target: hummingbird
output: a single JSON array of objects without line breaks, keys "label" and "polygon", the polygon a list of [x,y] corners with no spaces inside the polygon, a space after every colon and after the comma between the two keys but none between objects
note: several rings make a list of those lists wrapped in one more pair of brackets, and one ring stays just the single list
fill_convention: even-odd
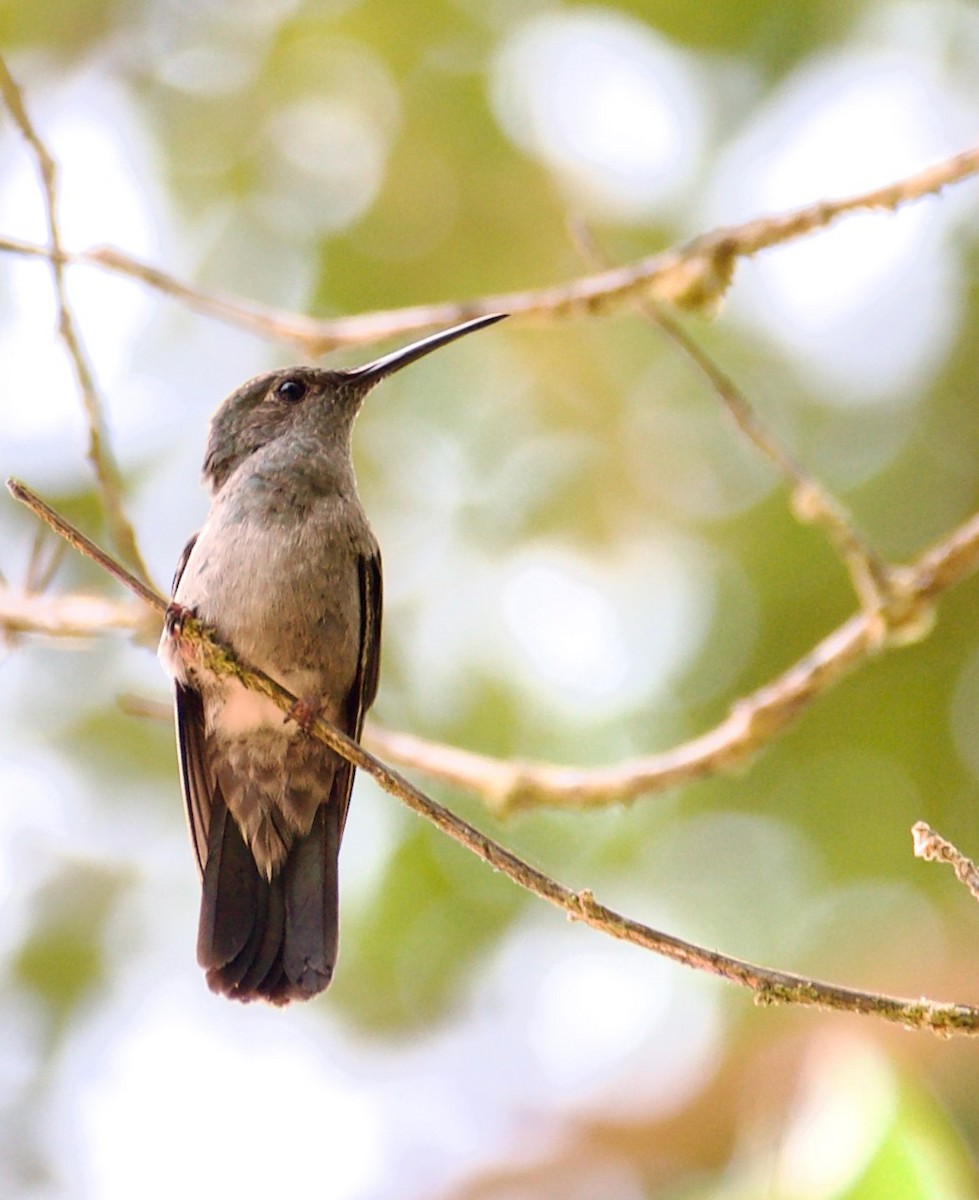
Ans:
[{"label": "hummingbird", "polygon": [[[355,767],[306,732],[313,717],[323,716],[356,740],[378,689],[382,606],[382,557],[357,492],[351,453],[351,430],[364,398],[383,378],[459,338],[505,317],[492,313],[428,336],[359,368],[335,370],[298,365],[256,376],[223,401],[211,420],[201,478],[212,500],[203,528],[188,541],[177,567],[159,651],[161,662],[174,681],[176,727],[183,796],[202,892],[196,955],[212,991],[243,1002],[259,998],[277,1005],[310,998],[330,985],[338,949],[338,859]],[[207,673],[179,634],[187,615],[203,621],[249,665],[261,669],[298,698],[289,715],[233,678]]]}]

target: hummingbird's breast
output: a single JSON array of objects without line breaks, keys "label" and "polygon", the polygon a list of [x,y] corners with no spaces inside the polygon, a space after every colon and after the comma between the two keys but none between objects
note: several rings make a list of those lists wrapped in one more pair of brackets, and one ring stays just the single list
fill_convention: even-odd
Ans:
[{"label": "hummingbird's breast", "polygon": [[[245,661],[265,671],[295,695],[320,705],[324,715],[335,720],[353,683],[359,662],[362,619],[358,567],[359,555],[373,540],[359,501],[331,493],[297,495],[290,488],[250,476],[238,483],[234,479],[219,493],[191,553],[173,599],[195,610]],[[259,725],[282,725],[282,713],[268,701],[222,681],[218,688],[210,687],[209,722],[225,736],[242,736]]]}]

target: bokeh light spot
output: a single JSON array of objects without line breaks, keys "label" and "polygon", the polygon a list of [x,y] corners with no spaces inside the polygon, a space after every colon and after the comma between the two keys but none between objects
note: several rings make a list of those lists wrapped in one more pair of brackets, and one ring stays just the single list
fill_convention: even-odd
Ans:
[{"label": "bokeh light spot", "polygon": [[498,118],[512,139],[529,153],[543,160],[559,177],[577,202],[611,216],[639,216],[669,203],[689,181],[700,147],[703,119],[694,75],[682,54],[641,23],[621,15],[586,9],[534,18],[519,26],[504,44],[495,62],[492,94]]}]

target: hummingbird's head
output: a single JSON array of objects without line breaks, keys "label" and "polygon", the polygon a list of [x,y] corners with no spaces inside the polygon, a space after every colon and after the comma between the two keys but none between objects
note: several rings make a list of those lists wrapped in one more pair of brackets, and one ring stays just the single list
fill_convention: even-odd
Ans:
[{"label": "hummingbird's head", "polygon": [[252,378],[223,402],[212,417],[202,475],[212,494],[217,493],[239,466],[259,450],[282,438],[307,435],[346,446],[352,424],[366,395],[385,377],[459,337],[502,320],[506,313],[479,317],[417,341],[361,367],[344,370],[328,370],[306,366],[285,368]]}]

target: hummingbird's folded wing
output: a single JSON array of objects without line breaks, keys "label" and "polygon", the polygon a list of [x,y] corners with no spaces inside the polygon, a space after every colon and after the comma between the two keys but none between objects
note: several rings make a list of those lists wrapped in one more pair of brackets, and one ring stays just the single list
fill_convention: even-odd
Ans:
[{"label": "hummingbird's folded wing", "polygon": [[[361,615],[360,652],[357,673],[345,706],[344,730],[355,740],[360,738],[366,713],[376,697],[379,678],[382,610],[382,569],[379,549],[374,545],[371,552],[360,556],[358,562]],[[337,806],[339,821],[338,829],[341,838],[346,818],[354,774],[352,764],[345,763],[338,771],[334,782],[332,800]]]},{"label": "hummingbird's folded wing", "polygon": [[177,683],[175,689],[175,712],[182,787],[188,824],[199,872],[202,878],[207,859],[209,831],[212,812],[212,784],[207,766],[205,747],[205,721],[201,693],[193,686]]},{"label": "hummingbird's folded wing", "polygon": [[[202,878],[207,859],[209,830],[212,808],[212,784],[207,766],[205,746],[205,723],[202,697],[197,689],[186,683],[177,682],[175,688],[175,711],[182,789],[189,828],[199,872]],[[171,594],[175,594],[198,536],[196,532],[188,541],[183,550],[174,573]]]}]

